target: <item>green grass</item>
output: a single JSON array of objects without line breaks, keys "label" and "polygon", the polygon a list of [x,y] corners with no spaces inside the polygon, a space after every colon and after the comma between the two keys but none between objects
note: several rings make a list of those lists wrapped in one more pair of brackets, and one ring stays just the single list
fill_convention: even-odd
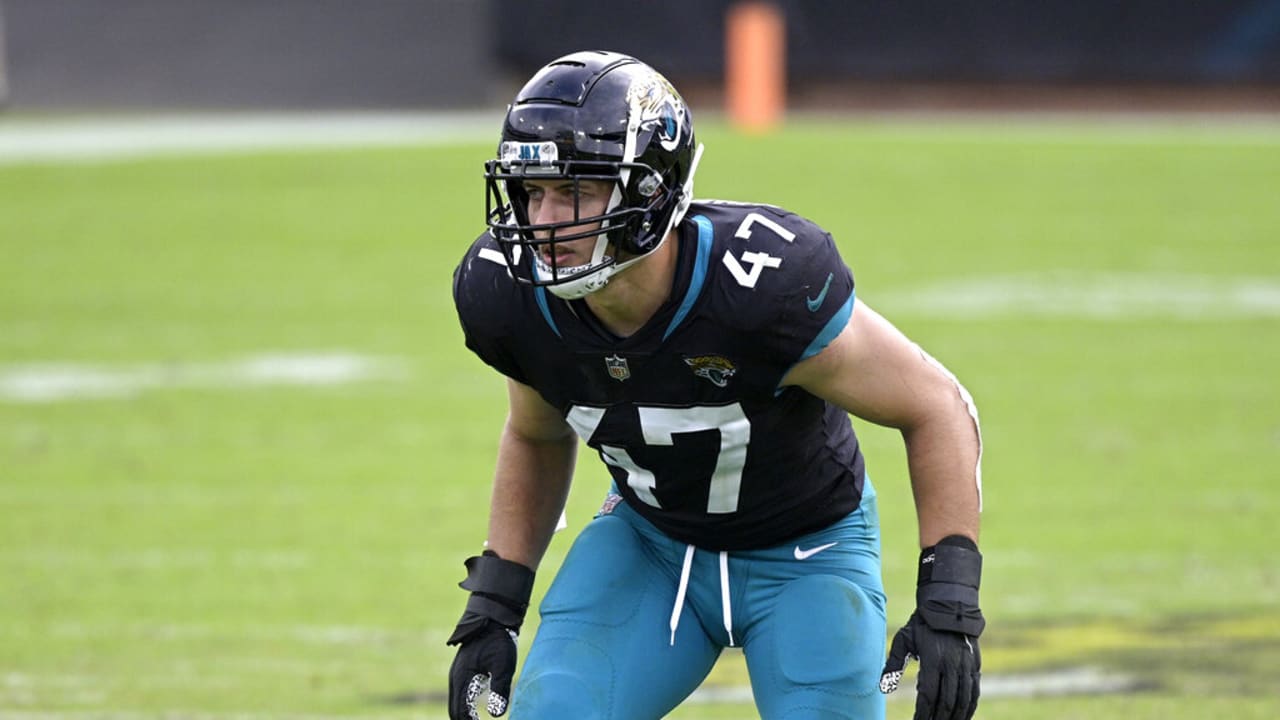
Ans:
[{"label": "green grass", "polygon": [[[461,560],[479,548],[504,397],[500,380],[463,349],[448,291],[453,265],[481,227],[484,143],[462,146],[133,160],[88,165],[0,165],[0,372],[28,363],[77,362],[126,372],[143,364],[183,368],[267,353],[349,352],[399,360],[402,375],[337,387],[157,388],[129,396],[32,404],[0,398],[0,716],[231,716],[439,717],[450,653],[443,643],[461,608]],[[1273,297],[1280,285],[1280,131],[1277,127],[804,122],[764,139],[707,126],[699,195],[774,202],[816,219],[835,234],[858,280],[859,297],[882,311],[959,375],[979,401],[985,430],[984,607],[991,623],[982,643],[989,676],[1094,666],[1140,679],[1141,690],[1122,696],[985,699],[982,718],[1272,718],[1280,714],[1273,676],[1280,663],[1280,577],[1269,540],[1280,512],[1280,315]],[[922,309],[902,299],[946,283],[1044,275],[1066,282],[1122,274],[1161,280],[1260,281],[1273,292],[1270,312],[1096,317],[1011,311],[970,317]],[[899,439],[889,430],[858,424],[881,498],[891,623],[909,614],[916,530]],[[589,517],[603,492],[603,472],[585,455],[568,514],[575,530]],[[749,705],[682,707],[676,718],[751,718]],[[740,658],[727,655],[708,682],[730,686],[746,682]],[[557,535],[537,587],[540,596],[571,540],[572,531]],[[890,718],[910,717],[910,703],[893,701]]]}]

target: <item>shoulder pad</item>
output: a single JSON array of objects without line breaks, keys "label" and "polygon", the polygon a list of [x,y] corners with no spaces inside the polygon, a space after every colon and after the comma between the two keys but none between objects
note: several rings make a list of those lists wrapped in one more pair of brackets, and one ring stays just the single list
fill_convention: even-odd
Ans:
[{"label": "shoulder pad", "polygon": [[467,346],[484,361],[506,375],[520,380],[523,376],[509,349],[509,343],[515,331],[511,323],[519,323],[524,311],[527,295],[508,271],[505,258],[490,235],[486,232],[474,242],[454,272],[453,291],[456,312],[465,336]]},{"label": "shoulder pad", "polygon": [[731,318],[734,326],[760,334],[760,340],[792,363],[820,351],[842,329],[851,311],[854,293],[853,278],[830,234],[812,221],[773,205],[714,202],[694,204],[689,213],[697,223],[709,225],[714,237],[711,261],[722,309],[721,318]]}]

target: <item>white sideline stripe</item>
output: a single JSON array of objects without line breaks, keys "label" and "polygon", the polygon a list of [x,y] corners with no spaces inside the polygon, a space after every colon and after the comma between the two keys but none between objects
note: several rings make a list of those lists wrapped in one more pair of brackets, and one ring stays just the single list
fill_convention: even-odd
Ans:
[{"label": "white sideline stripe", "polygon": [[[984,674],[982,680],[982,695],[984,699],[1108,694],[1130,692],[1142,687],[1135,678],[1111,673],[1095,668],[1084,667],[1049,673],[997,675]],[[166,717],[181,717],[185,720],[326,720],[339,718],[333,715],[193,711],[172,709],[163,711],[14,711],[6,710],[4,716],[8,720],[137,720],[157,717],[157,712]],[[747,704],[754,702],[750,686],[705,686],[697,690],[685,701],[684,705]],[[53,684],[56,680],[9,674],[5,684],[12,690],[32,690],[37,684]],[[887,697],[892,702],[914,702],[914,691],[907,685]],[[362,716],[368,720],[376,720],[379,716]]]},{"label": "white sideline stripe", "polygon": [[[1153,113],[1078,113],[1020,112],[970,113],[891,112],[882,114],[870,113],[843,118],[820,114],[808,116],[820,121],[859,127],[867,141],[909,142],[919,144],[1033,145],[1042,146],[1231,147],[1252,146],[1269,147],[1280,144],[1280,125],[1273,116],[1263,113],[1211,113],[1192,115]],[[803,122],[789,122],[788,126],[804,128]]]},{"label": "white sideline stripe", "polygon": [[908,290],[882,292],[868,302],[893,314],[912,314],[928,316],[971,318],[998,316],[1032,316],[1118,320],[1136,318],[1170,318],[1190,320],[1237,318],[1280,318],[1280,277],[1223,277],[1191,274],[1093,273],[1049,272],[1045,273],[970,277]]},{"label": "white sideline stripe", "polygon": [[83,710],[79,711],[51,710],[4,710],[4,720],[189,720],[351,720],[354,716],[359,720],[404,720],[404,715],[329,715],[281,714],[274,712],[212,712],[169,708],[169,710]]},{"label": "white sideline stripe", "polygon": [[[982,699],[1107,694],[1130,692],[1141,688],[1141,682],[1134,677],[1112,673],[1098,668],[1082,667],[1055,672],[997,675],[983,672],[981,683]],[[742,703],[747,704],[754,702],[750,686],[705,686],[697,690],[686,702],[692,704]],[[904,683],[901,689],[887,696],[890,701],[914,701],[915,695],[913,683]]]},{"label": "white sideline stripe", "polygon": [[95,569],[153,571],[199,569],[221,569],[286,571],[306,568],[313,562],[309,554],[296,551],[248,551],[216,552],[209,550],[183,550],[168,548],[155,548],[124,552],[65,551],[37,548],[12,551],[0,551],[0,561],[50,569],[89,567]]},{"label": "white sideline stripe", "polygon": [[[16,164],[70,164],[166,155],[222,154],[263,150],[490,142],[497,136],[503,114],[497,110],[461,112],[342,112],[162,114],[96,117],[44,118],[0,117],[0,166]],[[1274,145],[1280,143],[1280,126],[1267,115],[1213,115],[1184,118],[1158,115],[1076,114],[923,114],[913,123],[911,114],[890,114],[888,124],[855,116],[837,116],[842,124],[862,123],[872,139],[879,136],[921,142],[1034,143],[1078,144]],[[806,113],[797,113],[796,127],[804,129]],[[938,132],[939,122],[946,122],[946,132]]]},{"label": "white sideline stripe", "polygon": [[470,141],[481,142],[496,137],[502,116],[494,113],[405,113],[232,114],[218,115],[165,115],[106,118],[78,118],[35,121],[19,119],[0,122],[0,165],[26,163],[77,163],[162,155],[246,152],[276,149],[387,146],[415,144],[441,144]]},{"label": "white sideline stripe", "polygon": [[[149,644],[226,637],[229,631],[224,627],[208,624],[184,623],[136,623],[126,626],[72,622],[55,623],[40,629],[0,630],[0,637],[20,637],[26,639],[42,637],[77,640],[146,640]],[[443,642],[445,635],[437,637],[430,632],[405,630],[385,627],[325,625],[267,626],[241,626],[235,630],[235,636],[278,643],[289,642],[321,646],[382,646],[399,641],[418,643]],[[44,683],[67,683],[66,676],[42,676],[11,673],[0,677],[0,688],[16,685],[16,678],[27,678],[26,685],[38,680]],[[87,675],[75,682],[89,683]]]},{"label": "white sideline stripe", "polygon": [[0,366],[0,401],[19,403],[42,403],[83,399],[129,397],[146,390],[162,388],[228,388],[273,385],[323,386],[402,377],[404,373],[403,363],[393,358],[377,358],[348,353],[322,353],[318,354],[261,354],[220,363],[193,363],[149,364],[126,367],[69,363],[28,364]]}]

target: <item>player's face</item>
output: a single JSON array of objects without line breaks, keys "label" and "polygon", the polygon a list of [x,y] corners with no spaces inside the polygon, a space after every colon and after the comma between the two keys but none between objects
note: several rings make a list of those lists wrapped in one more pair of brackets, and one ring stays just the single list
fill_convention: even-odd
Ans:
[{"label": "player's face", "polygon": [[[581,180],[575,183],[571,180],[529,180],[524,183],[528,196],[528,220],[535,225],[570,222],[578,218],[590,218],[604,213],[612,193],[613,185],[605,181]],[[592,236],[572,241],[542,245],[543,261],[558,267],[571,267],[584,264],[590,261],[596,238]],[[557,235],[569,235],[591,230],[601,226],[598,221],[577,224],[558,230]],[[540,238],[549,237],[550,231],[540,229],[535,235]]]}]

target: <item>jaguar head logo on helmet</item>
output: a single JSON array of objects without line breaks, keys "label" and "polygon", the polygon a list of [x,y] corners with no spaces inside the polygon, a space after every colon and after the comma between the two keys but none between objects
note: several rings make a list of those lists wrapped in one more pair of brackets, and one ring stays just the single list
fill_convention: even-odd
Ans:
[{"label": "jaguar head logo on helmet", "polygon": [[[514,277],[568,299],[579,298],[603,288],[612,276],[656,250],[683,217],[692,199],[693,179],[702,147],[695,142],[690,111],[674,87],[650,66],[623,54],[591,51],[571,54],[547,64],[519,91],[504,120],[497,158],[486,162],[487,224],[503,252]],[[558,215],[543,209],[544,194],[562,191],[566,209]]]}]

